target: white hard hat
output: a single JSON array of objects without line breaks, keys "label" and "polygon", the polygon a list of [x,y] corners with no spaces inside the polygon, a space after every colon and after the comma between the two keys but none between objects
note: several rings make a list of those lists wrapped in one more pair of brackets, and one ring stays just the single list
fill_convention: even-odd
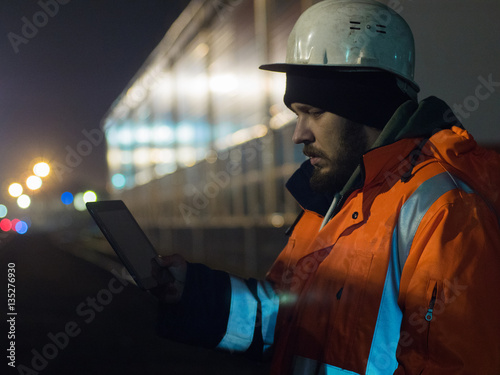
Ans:
[{"label": "white hard hat", "polygon": [[286,63],[262,65],[261,69],[280,72],[287,72],[290,67],[303,66],[315,66],[332,67],[336,70],[343,71],[374,71],[381,70],[395,74],[400,88],[411,97],[416,97],[419,87],[414,80],[414,63],[415,59],[413,35],[410,28],[404,19],[397,13],[386,5],[373,0],[325,0],[314,5],[305,11],[298,19],[288,39]]}]

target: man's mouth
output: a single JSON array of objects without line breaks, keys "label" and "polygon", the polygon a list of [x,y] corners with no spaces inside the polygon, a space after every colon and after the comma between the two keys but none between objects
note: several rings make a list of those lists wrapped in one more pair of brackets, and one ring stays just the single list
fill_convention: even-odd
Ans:
[{"label": "man's mouth", "polygon": [[321,161],[324,158],[320,152],[317,152],[313,150],[310,150],[304,149],[304,154],[310,159],[310,163],[314,166],[318,165]]},{"label": "man's mouth", "polygon": [[310,156],[310,162],[313,166],[317,165],[320,162],[322,158],[317,156]]}]

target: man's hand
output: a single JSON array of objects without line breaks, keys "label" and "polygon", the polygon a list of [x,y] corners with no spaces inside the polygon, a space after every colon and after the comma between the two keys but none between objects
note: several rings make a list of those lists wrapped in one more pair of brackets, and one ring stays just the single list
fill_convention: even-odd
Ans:
[{"label": "man's hand", "polygon": [[175,303],[180,300],[183,292],[186,278],[187,266],[186,260],[178,254],[167,256],[159,256],[151,260],[152,271],[152,275],[159,285],[149,291],[162,302],[169,303]]}]

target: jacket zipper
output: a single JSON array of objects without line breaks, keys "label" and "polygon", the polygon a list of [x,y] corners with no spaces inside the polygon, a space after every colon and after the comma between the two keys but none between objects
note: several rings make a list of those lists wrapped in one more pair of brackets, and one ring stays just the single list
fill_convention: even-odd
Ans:
[{"label": "jacket zipper", "polygon": [[432,294],[431,300],[430,300],[427,312],[425,316],[425,320],[429,322],[431,322],[433,318],[433,311],[435,303],[437,292],[437,283],[434,287]]},{"label": "jacket zipper", "polygon": [[[438,285],[437,281],[433,281],[434,285],[433,286],[431,298],[430,297],[428,308],[426,313],[424,317],[428,324],[427,325],[427,346],[426,344],[427,350],[427,354],[426,352],[427,359],[429,359],[430,341],[430,336],[431,322],[433,318],[434,308],[437,296]],[[425,369],[422,369],[420,373],[421,374],[423,374]]]}]

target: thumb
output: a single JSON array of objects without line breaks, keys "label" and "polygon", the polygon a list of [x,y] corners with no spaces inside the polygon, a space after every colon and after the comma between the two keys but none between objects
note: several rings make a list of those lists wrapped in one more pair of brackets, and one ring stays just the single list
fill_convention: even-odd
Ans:
[{"label": "thumb", "polygon": [[162,269],[168,269],[168,271],[171,275],[177,282],[184,283],[186,279],[187,269],[187,263],[184,257],[178,254],[172,254],[174,255],[163,256],[159,256],[155,258],[157,265]]},{"label": "thumb", "polygon": [[180,255],[178,254],[172,254],[174,255],[169,255],[165,256],[159,255],[158,256],[154,258],[158,265],[162,267],[175,267],[184,266],[186,263],[185,259]]}]

